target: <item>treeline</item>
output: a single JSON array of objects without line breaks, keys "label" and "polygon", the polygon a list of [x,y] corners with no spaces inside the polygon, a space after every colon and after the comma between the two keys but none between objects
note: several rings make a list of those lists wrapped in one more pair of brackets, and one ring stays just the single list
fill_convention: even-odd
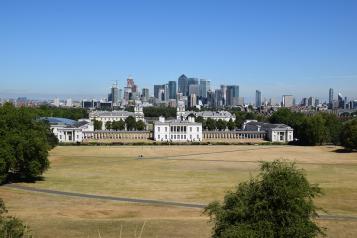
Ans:
[{"label": "treeline", "polygon": [[297,139],[296,143],[303,145],[316,145],[329,144],[342,145],[348,149],[357,149],[357,118],[346,122],[341,121],[336,115],[327,113],[319,113],[312,115],[308,115],[297,112],[293,112],[285,107],[270,115],[269,121],[272,123],[282,123],[291,126],[294,130],[294,135]]},{"label": "treeline", "polygon": [[166,118],[172,117],[176,117],[177,108],[167,107],[144,107],[143,110],[144,116],[147,117],[158,117],[163,116]]},{"label": "treeline", "polygon": [[[141,120],[136,121],[134,117],[132,116],[130,116],[126,118],[124,122],[123,120],[116,121],[110,122],[112,121],[107,121],[104,126],[106,130],[116,130],[114,131],[123,130],[133,131],[135,130],[142,131],[146,129],[146,127],[145,123]],[[93,124],[94,126],[94,130],[102,130],[102,125],[103,127],[102,121],[94,120]]]},{"label": "treeline", "polygon": [[33,113],[41,117],[57,117],[66,118],[74,120],[77,120],[83,118],[88,118],[88,112],[86,109],[78,108],[63,108],[57,107],[42,106],[34,108],[29,108],[29,110],[33,110]]},{"label": "treeline", "polygon": [[35,179],[43,173],[49,166],[48,151],[58,143],[57,139],[50,130],[49,124],[43,121],[38,120],[38,115],[33,108],[15,108],[12,104],[6,103],[0,109],[0,184],[14,179],[19,180],[30,180]]}]

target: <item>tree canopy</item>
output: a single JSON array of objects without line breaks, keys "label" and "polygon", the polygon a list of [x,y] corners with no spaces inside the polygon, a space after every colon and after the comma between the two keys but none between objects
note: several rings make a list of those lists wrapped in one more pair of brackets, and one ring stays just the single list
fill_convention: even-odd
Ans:
[{"label": "tree canopy", "polygon": [[12,176],[14,176],[18,179],[33,179],[40,175],[49,167],[48,154],[48,150],[57,144],[57,141],[52,132],[50,131],[49,124],[38,119],[38,115],[34,114],[34,111],[28,108],[16,108],[12,105],[8,103],[1,107],[0,108],[0,183],[4,182]]},{"label": "tree canopy", "polygon": [[262,238],[260,237],[273,238],[277,237],[286,238],[309,238],[324,234],[323,230],[314,222],[313,218],[317,216],[316,207],[313,202],[314,198],[321,194],[321,189],[316,185],[310,184],[306,178],[303,171],[296,168],[294,164],[280,161],[263,162],[261,166],[261,171],[258,176],[240,184],[235,191],[228,192],[225,196],[222,204],[216,201],[211,203],[206,207],[205,212],[211,217],[211,221],[214,225],[213,230],[213,238],[229,238],[233,237],[242,238]]},{"label": "tree canopy", "polygon": [[341,145],[345,147],[348,150],[357,150],[357,119],[353,119],[345,123],[342,128],[341,133]]}]

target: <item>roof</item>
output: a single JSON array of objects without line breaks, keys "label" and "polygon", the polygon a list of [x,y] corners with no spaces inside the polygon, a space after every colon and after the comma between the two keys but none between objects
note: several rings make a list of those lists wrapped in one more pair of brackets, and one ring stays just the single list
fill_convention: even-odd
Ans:
[{"label": "roof", "polygon": [[118,111],[96,111],[90,112],[89,116],[92,117],[99,117],[103,116],[110,117],[120,117],[135,116],[135,114],[134,112],[130,112],[122,110]]},{"label": "roof", "polygon": [[274,124],[262,122],[252,121],[248,121],[250,122],[246,122],[246,125],[260,126],[262,130],[269,129],[284,129],[293,130],[290,126],[283,124]]},{"label": "roof", "polygon": [[41,117],[40,120],[48,121],[50,125],[54,125],[61,126],[67,128],[78,128],[89,123],[90,122],[84,121],[80,121],[80,122],[73,120],[65,118],[51,117]]},{"label": "roof", "polygon": [[233,118],[236,117],[229,112],[227,111],[201,111],[197,112],[193,111],[187,111],[186,110],[185,115],[193,114],[197,117],[201,116],[202,117],[216,117],[229,118]]},{"label": "roof", "polygon": [[185,120],[168,120],[164,122],[159,121],[155,121],[154,124],[157,125],[166,125],[173,124],[190,125],[202,125],[202,123],[196,122],[192,122]]}]

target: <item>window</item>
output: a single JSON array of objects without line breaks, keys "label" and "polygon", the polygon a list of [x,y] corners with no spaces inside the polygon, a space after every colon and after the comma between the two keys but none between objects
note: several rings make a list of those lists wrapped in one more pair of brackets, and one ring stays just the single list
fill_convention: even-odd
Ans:
[{"label": "window", "polygon": [[160,135],[158,135],[158,139],[160,139]]},{"label": "window", "polygon": [[197,133],[197,139],[199,139],[199,135]]},{"label": "window", "polygon": [[160,132],[160,127],[158,127],[158,132]]},{"label": "window", "polygon": [[192,127],[188,127],[190,128],[190,132],[192,132]]},{"label": "window", "polygon": [[190,139],[192,140],[192,135],[190,135]]},{"label": "window", "polygon": [[167,132],[167,127],[165,127],[165,132]]},{"label": "window", "polygon": [[176,135],[174,135],[174,139],[176,139]]},{"label": "window", "polygon": [[167,139],[167,135],[165,135],[165,139]]},{"label": "window", "polygon": [[197,132],[199,132],[199,127],[197,127]]},{"label": "window", "polygon": [[62,135],[59,135],[59,139],[61,140],[62,139]]},{"label": "window", "polygon": [[186,135],[182,135],[184,136],[184,139],[186,139]]},{"label": "window", "polygon": [[171,135],[171,141],[173,139],[173,135]]}]

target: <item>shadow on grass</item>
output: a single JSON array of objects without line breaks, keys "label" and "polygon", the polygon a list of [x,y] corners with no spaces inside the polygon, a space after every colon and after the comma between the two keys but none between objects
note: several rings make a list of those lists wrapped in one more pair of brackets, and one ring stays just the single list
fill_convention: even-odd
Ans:
[{"label": "shadow on grass", "polygon": [[337,149],[332,152],[339,153],[352,153],[357,152],[356,150],[343,149],[339,148],[341,149]]},{"label": "shadow on grass", "polygon": [[7,176],[7,177],[3,183],[0,183],[0,185],[2,185],[12,183],[36,183],[38,181],[43,181],[46,179],[42,176],[38,176],[26,177],[20,176],[16,174],[11,174]]}]

